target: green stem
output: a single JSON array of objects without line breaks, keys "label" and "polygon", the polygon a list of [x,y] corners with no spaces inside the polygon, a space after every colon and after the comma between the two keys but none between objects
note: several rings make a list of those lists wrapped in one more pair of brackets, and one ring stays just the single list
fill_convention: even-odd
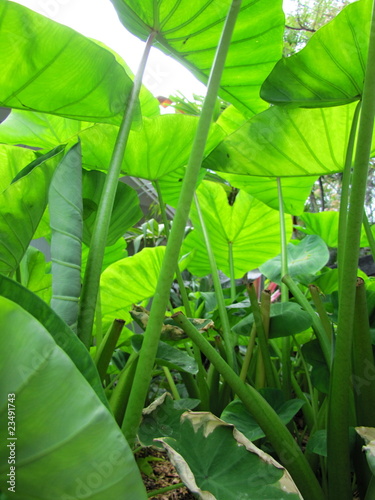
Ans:
[{"label": "green stem", "polygon": [[[287,247],[286,228],[285,221],[284,204],[282,192],[282,188],[281,181],[280,177],[277,177],[278,200],[279,208],[280,239],[281,243],[281,276],[288,274],[288,260]],[[282,283],[281,288],[281,302],[288,302],[289,297],[288,288],[286,284]]]},{"label": "green stem", "polygon": [[374,377],[375,373],[374,360],[370,332],[365,284],[363,278],[357,278],[356,297],[355,306],[353,348],[353,374],[352,379],[353,389],[356,406],[357,426],[375,427],[375,382]]},{"label": "green stem", "polygon": [[363,220],[363,224],[368,241],[369,245],[373,258],[375,258],[375,240],[373,234],[371,230],[371,227],[369,223],[368,218],[365,212],[364,213]]},{"label": "green stem", "polygon": [[262,316],[255,289],[254,284],[250,283],[247,287],[248,292],[251,304],[255,325],[256,323],[257,336],[261,354],[263,359],[266,378],[269,387],[278,387],[278,384],[274,375],[273,369],[268,347],[267,339]]},{"label": "green stem", "polygon": [[253,388],[245,384],[210,344],[181,313],[176,313],[173,317],[177,324],[181,326],[194,343],[198,345],[201,350],[221,374],[236,395],[237,394],[244,404],[246,408],[253,416],[265,433],[279,457],[280,462],[285,465],[303,496],[304,500],[323,500],[323,495],[319,484],[300,449],[292,436],[282,422],[277,414],[257,391]]},{"label": "green stem", "polygon": [[249,340],[241,369],[240,375],[240,379],[244,382],[246,381],[252,355],[254,350],[256,334],[256,325],[254,321],[250,334],[249,339]]},{"label": "green stem", "polygon": [[219,277],[218,270],[213,250],[210,243],[210,239],[204,220],[197,195],[195,193],[194,197],[194,201],[199,219],[200,224],[204,239],[212,276],[219,314],[222,326],[222,330],[225,350],[227,360],[231,367],[234,367],[234,362],[233,337],[231,334],[231,330],[227,312],[222,288]]},{"label": "green stem", "polygon": [[161,494],[181,488],[185,486],[184,483],[176,483],[178,484],[173,484],[173,485],[162,488],[148,492],[147,497],[150,498],[154,497]]},{"label": "green stem", "polygon": [[110,401],[110,407],[117,422],[120,427],[124,417],[125,411],[129,397],[131,387],[133,383],[135,371],[137,365],[139,354],[134,352],[133,352],[128,359],[125,367],[120,375],[118,382],[115,388],[112,393]]},{"label": "green stem", "polygon": [[141,62],[133,83],[132,91],[127,103],[122,122],[119,130],[110,164],[103,188],[93,231],[82,288],[78,324],[78,336],[88,349],[91,344],[92,332],[99,286],[102,263],[104,255],[109,223],[116,193],[119,176],[133,118],[134,111],[138,102],[138,98],[149,53],[156,33],[152,32],[147,40]]},{"label": "green stem", "polygon": [[233,250],[233,246],[232,242],[229,242],[228,247],[228,255],[230,272],[230,276],[231,296],[231,302],[233,303],[235,299],[236,295],[236,288],[234,272],[234,263]]},{"label": "green stem", "polygon": [[[281,178],[277,177],[278,200],[279,210],[280,237],[281,239],[281,276],[288,274],[288,263],[287,244],[286,231],[284,207]],[[292,386],[291,377],[291,360],[290,356],[291,346],[290,336],[282,338],[282,388],[284,395],[287,400],[290,399]],[[289,298],[289,293],[288,288],[285,283],[281,283],[281,302],[288,302]]]},{"label": "green stem", "polygon": [[115,319],[100,345],[97,349],[95,357],[95,363],[101,380],[103,380],[105,376],[115,348],[120,335],[126,321],[118,319]]},{"label": "green stem", "polygon": [[194,141],[183,182],[173,225],[167,245],[153,302],[141,352],[133,388],[129,400],[123,426],[125,430],[128,441],[132,444],[135,439],[152,374],[152,369],[157,351],[160,334],[174,273],[176,268],[180,249],[184,235],[194,191],[203,159],[205,147],[215,108],[217,95],[226,58],[235,24],[241,5],[241,1],[233,0],[229,11],[218,47],[209,80],[206,98],[205,98]]},{"label": "green stem", "polygon": [[328,338],[331,343],[332,337],[333,331],[332,324],[328,316],[320,297],[318,287],[310,283],[309,288],[314,305],[319,316],[321,322],[326,332]]},{"label": "green stem", "polygon": [[[192,314],[188,297],[183,281],[181,273],[179,268],[177,265],[176,270],[176,276],[180,291],[182,300],[185,310],[187,316],[192,318]],[[159,201],[161,212],[163,222],[167,239],[168,241],[170,231],[169,230],[169,223],[165,207],[165,204],[163,200],[162,194],[158,180],[155,180],[154,183],[157,193]]]},{"label": "green stem", "polygon": [[342,280],[341,285],[335,355],[330,383],[330,397],[328,413],[328,426],[327,430],[329,495],[330,500],[351,500],[350,463],[350,453],[348,432],[349,422],[349,398],[351,367],[350,359],[351,355],[357,268],[358,266],[359,248],[367,179],[372,140],[375,111],[375,34],[375,13],[373,9],[369,46],[368,58],[364,82],[361,112],[358,130],[358,137],[352,179],[352,184],[343,259],[342,264]]},{"label": "green stem", "polygon": [[174,399],[177,400],[181,399],[174,381],[170,371],[168,367],[164,366],[162,368],[164,372],[165,376],[167,380],[172,393]]},{"label": "green stem", "polygon": [[95,313],[96,341],[96,345],[98,349],[101,344],[103,339],[103,333],[102,316],[101,303],[101,299],[100,288],[98,291],[97,303],[96,304]]},{"label": "green stem", "polygon": [[331,347],[326,331],[312,307],[304,295],[300,290],[297,285],[292,279],[289,275],[285,275],[281,280],[286,284],[296,300],[300,305],[310,316],[312,320],[312,325],[320,344],[325,359],[328,367],[331,368]]},{"label": "green stem", "polygon": [[338,262],[339,284],[342,280],[343,251],[345,242],[346,234],[347,216],[349,204],[349,196],[351,180],[351,171],[356,134],[357,132],[358,122],[361,106],[361,101],[359,101],[356,107],[353,117],[346,154],[342,180],[342,184],[340,200],[340,207],[339,218],[337,260]]}]

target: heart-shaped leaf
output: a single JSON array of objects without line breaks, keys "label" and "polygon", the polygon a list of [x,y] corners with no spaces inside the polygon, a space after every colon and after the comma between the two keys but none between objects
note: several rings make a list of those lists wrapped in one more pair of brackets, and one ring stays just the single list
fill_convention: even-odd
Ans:
[{"label": "heart-shaped leaf", "polygon": [[121,318],[128,322],[132,320],[129,312],[133,304],[152,297],[154,294],[159,274],[162,261],[165,251],[165,247],[156,247],[152,248],[145,248],[140,252],[131,257],[120,260],[112,264],[102,273],[101,280],[101,304],[103,319],[104,322],[110,323],[116,318]]},{"label": "heart-shaped leaf", "polygon": [[[241,400],[238,399],[231,402],[223,411],[220,418],[225,421],[233,425],[251,441],[255,441],[266,436],[252,415],[247,410],[244,406]],[[266,400],[278,415],[280,419],[284,424],[288,424],[304,404],[304,401],[299,399],[294,399],[286,401],[281,391],[277,389],[266,388],[259,391]]]},{"label": "heart-shaped leaf", "polygon": [[318,176],[340,171],[344,168],[347,145],[354,112],[356,104],[349,104],[345,106],[321,109],[305,109],[274,106],[249,120],[237,130],[228,136],[213,151],[204,162],[204,167],[215,171],[237,174],[256,176],[288,177],[299,176]]},{"label": "heart-shaped leaf", "polygon": [[[321,237],[329,247],[337,248],[338,244],[339,212],[333,211],[325,211],[327,212],[313,213],[304,213],[300,215],[300,219],[304,222],[306,228],[299,227],[300,230],[307,234],[315,234]],[[361,247],[365,247],[369,245],[364,228],[362,229],[360,244]],[[371,229],[375,236],[375,225],[373,225]]]},{"label": "heart-shaped leaf", "polygon": [[[269,338],[274,338],[283,337],[296,334],[305,331],[311,326],[312,322],[310,315],[303,310],[297,303],[290,302],[271,304],[270,313]],[[232,329],[236,333],[240,335],[250,335],[251,329],[254,322],[253,314],[250,314],[237,323]]]},{"label": "heart-shaped leaf", "polygon": [[297,488],[286,470],[271,457],[259,449],[232,425],[226,423],[209,413],[201,412],[186,413],[181,417],[180,434],[178,440],[171,437],[166,437],[158,440],[164,445],[181,478],[191,491],[208,500],[236,500],[240,498],[259,498],[259,492],[266,499],[302,499]]},{"label": "heart-shaped leaf", "polygon": [[[156,46],[170,56],[174,57],[191,71],[197,78],[206,84],[225,20],[231,2],[210,0],[205,3],[169,0],[159,3],[149,0],[138,2],[131,0],[111,0],[117,11],[121,21],[128,30],[145,41],[151,32],[156,32]],[[274,0],[243,0],[232,38],[221,82],[220,97],[234,104],[246,113],[251,115],[265,109],[265,103],[259,99],[259,88],[277,60],[281,57],[284,20],[282,2]]]},{"label": "heart-shaped leaf", "polygon": [[[291,243],[287,244],[288,267],[288,274],[295,279],[302,275],[313,274],[322,269],[329,259],[329,254],[327,246],[319,236],[313,235],[308,235],[299,244],[295,245]],[[281,284],[281,254],[261,266],[260,270],[270,281]]]},{"label": "heart-shaped leaf", "polygon": [[[235,278],[241,278],[245,272],[257,267],[271,256],[280,251],[279,213],[271,209],[246,193],[241,191],[237,196],[233,205],[229,204],[225,189],[223,185],[204,180],[197,190],[197,194],[207,229],[210,235],[210,241],[215,257],[219,269],[229,276],[229,246],[232,245]],[[194,249],[195,253],[188,267],[191,272],[199,276],[203,276],[211,272],[207,254],[203,243],[204,239],[194,205],[191,211],[191,216],[195,229],[185,239],[182,249],[182,254]],[[286,218],[287,234],[291,233],[291,223],[290,218]]]},{"label": "heart-shaped leaf", "polygon": [[36,111],[88,121],[119,124],[132,87],[132,81],[123,68],[112,54],[91,40],[69,28],[53,21],[16,3],[3,1],[0,6],[0,52],[2,56],[2,69],[0,79],[0,106]]},{"label": "heart-shaped leaf", "polygon": [[284,104],[293,103],[299,106],[310,107],[338,106],[361,99],[366,68],[372,8],[373,4],[371,0],[360,0],[349,5],[332,21],[320,29],[311,38],[306,47],[296,54],[280,60],[263,84],[261,94],[262,98],[274,104]]},{"label": "heart-shaped leaf", "polygon": [[[279,210],[277,178],[273,177],[262,177],[246,175],[234,174],[219,172],[220,177],[226,179],[232,186],[245,191],[275,210]],[[285,212],[293,215],[298,215],[302,213],[307,199],[311,191],[313,185],[316,180],[316,176],[306,176],[304,177],[284,177],[280,180],[282,187],[282,193],[284,209]]]}]

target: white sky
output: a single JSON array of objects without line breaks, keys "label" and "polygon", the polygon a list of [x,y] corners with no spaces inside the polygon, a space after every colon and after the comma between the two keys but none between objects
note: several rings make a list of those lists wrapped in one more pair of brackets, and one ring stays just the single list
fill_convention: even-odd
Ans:
[{"label": "white sky", "polygon": [[[115,9],[109,0],[17,0],[17,3],[21,4],[60,23],[67,25],[88,37],[101,41],[121,55],[132,71],[136,72],[143,50],[144,42],[127,32],[118,19]],[[171,58],[156,49],[152,49],[144,78],[144,83],[151,92],[156,96],[162,95],[167,97],[180,91],[187,97],[191,98],[193,93],[200,95],[205,95],[205,86],[198,81],[191,73]],[[284,8],[289,11],[293,9],[295,0],[284,0]]]}]

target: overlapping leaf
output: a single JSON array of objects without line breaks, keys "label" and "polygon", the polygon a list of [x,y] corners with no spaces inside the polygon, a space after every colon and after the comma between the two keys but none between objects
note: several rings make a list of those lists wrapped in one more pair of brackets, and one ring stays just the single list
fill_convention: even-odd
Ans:
[{"label": "overlapping leaf", "polygon": [[[232,186],[245,191],[275,210],[279,210],[277,178],[273,177],[261,177],[246,175],[225,173],[219,172],[220,176],[228,181]],[[313,185],[316,180],[316,176],[306,176],[304,177],[283,177],[281,181],[283,202],[285,212],[294,215],[298,215],[302,213],[307,199],[311,191]]]},{"label": "overlapping leaf", "polygon": [[331,22],[320,29],[317,33],[312,36],[307,46],[298,53],[290,57],[281,59],[263,84],[261,95],[264,99],[274,104],[285,104],[292,103],[299,106],[310,107],[336,106],[349,103],[361,98],[367,61],[372,5],[371,0],[360,0],[349,5]]},{"label": "overlapping leaf", "polygon": [[75,332],[78,319],[79,303],[81,288],[81,257],[83,222],[82,183],[81,148],[78,142],[67,153],[57,168],[50,187],[49,196],[49,207],[51,231],[52,235],[51,239],[52,281],[52,294],[51,307]]},{"label": "overlapping leaf", "polygon": [[[53,498],[76,498],[83,495],[92,500],[130,497],[142,500],[148,498],[131,451],[118,426],[69,358],[56,344],[42,325],[29,314],[17,305],[4,298],[0,298],[0,346],[3,357],[1,368],[1,402],[0,412],[3,422],[8,414],[7,396],[14,393],[14,405],[16,409],[16,425],[17,487],[12,499],[36,498],[46,500]],[[6,425],[1,428],[0,466],[2,489],[6,487],[5,479],[9,469],[7,458],[9,454]]]},{"label": "overlapping leaf", "polygon": [[[118,184],[110,221],[108,227],[108,232],[106,246],[113,246],[125,232],[142,218],[143,214],[140,208],[137,192],[129,186],[119,181]],[[84,220],[83,231],[83,242],[89,246],[97,213],[106,175],[97,171],[83,171],[83,216]]]},{"label": "overlapping leaf", "polygon": [[228,173],[257,176],[287,177],[300,176],[319,176],[343,170],[350,129],[356,103],[343,106],[321,109],[305,109],[274,106],[254,117],[226,138],[205,160],[204,167],[209,169]]},{"label": "overlapping leaf", "polygon": [[165,251],[165,247],[155,247],[153,248],[145,248],[140,252],[131,257],[120,260],[112,264],[102,273],[101,280],[101,304],[103,319],[104,323],[110,323],[116,318],[123,319],[130,322],[131,318],[129,314],[132,304],[150,298],[154,295],[162,261]]},{"label": "overlapping leaf", "polygon": [[33,151],[11,146],[0,144],[0,163],[1,167],[0,184],[0,193],[8,187],[21,169],[26,165],[34,161],[35,159],[35,155]]},{"label": "overlapping leaf", "polygon": [[47,205],[48,192],[50,183],[55,170],[63,155],[64,148],[60,146],[55,150],[40,158],[20,171],[16,180],[9,185],[0,195],[0,272],[7,274],[15,270],[26,251]]},{"label": "overlapping leaf", "polygon": [[[226,274],[230,276],[229,261],[229,244],[232,244],[235,277],[240,278],[248,271],[257,267],[280,251],[279,213],[242,191],[237,196],[233,205],[229,205],[225,190],[222,185],[204,180],[197,190],[198,197],[218,268]],[[193,206],[191,216],[195,229],[187,237],[183,245],[182,254],[194,250],[195,254],[188,268],[194,275],[203,276],[211,272],[201,230],[195,208]],[[291,233],[291,222],[289,217],[286,218],[287,233]]]},{"label": "overlapping leaf", "polygon": [[236,500],[240,498],[267,498],[267,500],[284,500],[291,499],[296,500],[302,498],[296,486],[287,471],[271,457],[259,449],[233,426],[222,421],[210,413],[201,412],[183,413],[178,439],[167,437],[158,440],[164,445],[181,478],[188,486],[190,490],[207,500]]},{"label": "overlapping leaf", "polygon": [[5,1],[0,3],[0,52],[2,63],[2,69],[0,77],[0,106],[49,113],[66,117],[89,121],[119,124],[132,86],[132,81],[112,54],[91,40],[69,28],[55,22],[16,3]]},{"label": "overlapping leaf", "polygon": [[[337,248],[338,245],[339,212],[333,211],[326,211],[328,212],[312,213],[305,213],[300,215],[301,220],[303,221],[306,227],[299,229],[307,234],[315,234],[321,237],[329,247]],[[364,247],[369,245],[364,228],[362,228],[360,246]],[[375,233],[375,225],[371,228],[374,235]]]},{"label": "overlapping leaf", "polygon": [[51,336],[56,344],[63,349],[94,390],[102,402],[107,406],[109,406],[95,366],[89,353],[77,336],[59,316],[42,300],[34,293],[19,284],[19,283],[0,274],[0,295],[18,304],[41,324]]},{"label": "overlapping leaf", "polygon": [[[42,252],[31,246],[29,246],[25,255],[20,264],[21,284],[40,297],[45,302],[49,304],[52,292],[52,275],[47,272],[47,267],[46,263],[45,256]],[[50,269],[49,264],[48,269]]]},{"label": "overlapping leaf", "polygon": [[[319,236],[315,235],[308,235],[297,245],[290,243],[287,246],[288,272],[294,279],[298,279],[302,275],[314,274],[324,267],[329,258],[329,252],[327,246]],[[272,282],[281,283],[281,253],[279,255],[263,264],[260,269],[263,274]]]},{"label": "overlapping leaf", "polygon": [[[199,2],[167,0],[162,2],[125,0],[111,0],[117,10],[120,20],[129,31],[145,40],[152,31],[156,31],[156,46],[169,55],[175,58],[189,69],[198,78],[206,84],[225,19],[231,3],[229,0],[209,0],[204,3]],[[259,90],[262,83],[276,62],[281,56],[284,19],[281,2],[273,0],[244,0],[235,27],[221,82],[220,96],[238,107],[250,116],[268,107],[259,98]]]}]

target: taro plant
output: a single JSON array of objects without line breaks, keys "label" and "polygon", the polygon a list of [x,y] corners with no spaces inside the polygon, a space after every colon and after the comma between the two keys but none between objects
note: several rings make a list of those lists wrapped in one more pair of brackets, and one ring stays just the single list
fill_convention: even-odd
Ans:
[{"label": "taro plant", "polygon": [[[146,43],[137,74],[133,77],[124,61],[106,47],[13,2],[0,1],[0,47],[3,58],[0,91],[0,104],[12,111],[0,128],[0,155],[2,170],[0,185],[0,301],[2,361],[1,415],[8,425],[1,428],[1,498],[73,499],[144,499],[156,492],[147,494],[133,455],[142,446],[164,447],[185,485],[199,498],[221,499],[300,498],[307,500],[373,498],[375,487],[373,460],[375,401],[373,345],[375,288],[373,280],[357,269],[360,246],[375,248],[373,231],[364,215],[367,170],[374,147],[372,139],[375,110],[375,24],[371,0],[357,0],[314,35],[304,49],[289,58],[281,58],[284,21],[281,1],[268,0],[164,2],[111,0],[124,26]],[[193,114],[160,115],[158,103],[141,82],[152,45],[174,57],[207,85],[207,96]],[[317,176],[343,171],[340,212],[316,216],[304,212],[304,203]],[[126,174],[151,181],[157,192],[162,221],[143,221],[136,192],[118,179]],[[50,243],[51,263],[29,243],[42,236]],[[292,240],[292,216],[299,216],[307,236]],[[338,248],[337,269],[326,266],[329,256],[328,246]],[[150,232],[158,244],[139,250],[140,236],[145,240]],[[172,221],[167,220],[166,203],[176,210]],[[137,233],[130,256],[125,245]]]}]

